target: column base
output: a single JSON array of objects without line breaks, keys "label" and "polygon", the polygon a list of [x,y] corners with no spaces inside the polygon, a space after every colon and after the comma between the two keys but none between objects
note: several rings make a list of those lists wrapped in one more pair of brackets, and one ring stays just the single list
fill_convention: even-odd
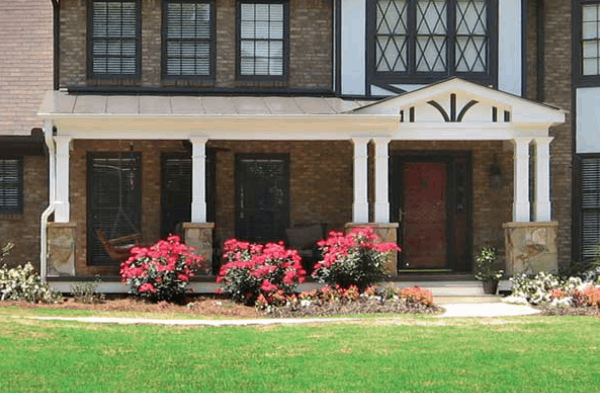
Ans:
[{"label": "column base", "polygon": [[48,254],[46,272],[46,277],[72,276],[76,276],[76,241],[75,243],[77,223],[63,223],[49,222],[47,229],[47,250]]},{"label": "column base", "polygon": [[213,232],[215,224],[213,223],[183,223],[183,233],[184,242],[195,249],[194,254],[201,256],[205,259],[205,261],[199,270],[200,275],[212,275],[213,245]]},{"label": "column base", "polygon": [[[347,223],[345,226],[346,232],[350,232],[353,228],[362,227],[372,227],[377,235],[380,237],[382,242],[391,242],[397,244],[397,232],[399,225],[398,223]],[[396,275],[398,270],[398,257],[396,252],[390,253],[390,255],[385,266],[386,273],[390,275]]]},{"label": "column base", "polygon": [[511,222],[503,224],[505,232],[506,272],[509,276],[524,274],[536,274],[542,271],[546,272],[555,273],[558,271],[558,256],[557,245],[558,221],[550,221],[548,222]]}]

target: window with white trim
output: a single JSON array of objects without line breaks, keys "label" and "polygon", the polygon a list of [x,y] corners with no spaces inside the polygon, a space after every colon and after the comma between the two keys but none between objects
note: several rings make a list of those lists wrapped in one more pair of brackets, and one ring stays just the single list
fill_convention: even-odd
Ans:
[{"label": "window with white trim", "polygon": [[242,78],[280,80],[285,78],[287,65],[287,2],[266,2],[262,3],[249,1],[240,1],[238,12],[238,76]]},{"label": "window with white trim", "polygon": [[88,36],[89,40],[89,74],[93,77],[127,77],[131,78],[140,76],[141,9],[139,0],[102,1],[96,0],[89,0],[89,18],[90,24]]},{"label": "window with white trim", "polygon": [[370,24],[373,68],[376,76],[411,77],[417,76],[435,78],[453,75],[491,77],[496,56],[495,18],[497,11],[497,4],[495,0],[375,0],[370,11]]},{"label": "window with white trim", "polygon": [[23,161],[21,157],[5,158],[0,158],[0,214],[22,213],[23,185]]},{"label": "window with white trim", "polygon": [[164,78],[180,78],[184,79],[210,77],[214,75],[214,7],[212,3],[207,1],[183,0],[167,0],[164,2],[163,15],[164,58],[163,64]]}]

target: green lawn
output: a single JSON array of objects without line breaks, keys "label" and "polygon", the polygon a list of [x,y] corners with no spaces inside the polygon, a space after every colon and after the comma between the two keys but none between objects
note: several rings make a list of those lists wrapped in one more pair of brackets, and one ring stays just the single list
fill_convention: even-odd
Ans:
[{"label": "green lawn", "polygon": [[534,317],[503,319],[461,319],[449,320],[430,317],[383,319],[363,319],[359,322],[321,325],[220,328],[96,325],[75,322],[37,321],[25,318],[36,311],[16,312],[14,317],[5,309],[0,315],[0,392],[412,392],[594,392],[600,385],[600,319],[591,317]]}]

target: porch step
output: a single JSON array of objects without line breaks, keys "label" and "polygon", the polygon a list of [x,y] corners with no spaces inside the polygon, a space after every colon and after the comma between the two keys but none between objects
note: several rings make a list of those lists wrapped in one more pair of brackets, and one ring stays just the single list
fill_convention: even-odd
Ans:
[{"label": "porch step", "polygon": [[[382,285],[393,285],[399,288],[418,286],[431,291],[435,299],[449,297],[458,299],[463,298],[467,299],[478,298],[486,299],[490,300],[489,295],[484,295],[481,281],[469,280],[467,281],[401,281],[383,282]],[[97,284],[97,291],[103,293],[127,293],[128,289],[124,283],[116,281],[103,281]],[[214,280],[203,282],[191,282],[188,286],[196,293],[215,293],[219,285]],[[65,293],[70,293],[73,285],[81,281],[71,278],[71,280],[49,281],[49,285],[55,290]],[[298,290],[303,291],[310,290],[319,288],[323,285],[315,282],[308,282],[299,285]],[[499,291],[510,290],[510,281],[501,281],[499,285]]]}]

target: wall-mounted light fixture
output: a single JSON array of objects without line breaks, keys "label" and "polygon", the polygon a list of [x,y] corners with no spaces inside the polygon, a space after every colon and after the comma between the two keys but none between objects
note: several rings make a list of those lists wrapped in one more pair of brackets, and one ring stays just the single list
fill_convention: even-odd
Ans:
[{"label": "wall-mounted light fixture", "polygon": [[503,176],[501,168],[498,162],[497,154],[494,154],[494,159],[493,163],[490,167],[489,173],[490,179],[489,178],[490,184],[490,189],[499,189],[503,187]]}]

